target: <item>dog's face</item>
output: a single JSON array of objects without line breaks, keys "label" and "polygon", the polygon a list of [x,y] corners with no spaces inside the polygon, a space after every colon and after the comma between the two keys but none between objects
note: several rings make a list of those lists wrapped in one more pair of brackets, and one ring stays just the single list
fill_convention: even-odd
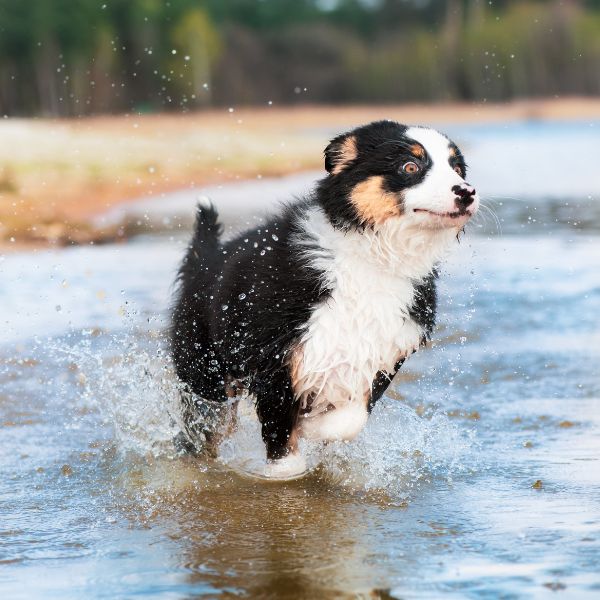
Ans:
[{"label": "dog's face", "polygon": [[462,154],[456,145],[443,135],[432,129],[421,127],[409,127],[390,121],[379,121],[359,128],[335,138],[325,149],[325,166],[330,175],[321,183],[330,203],[325,207],[334,224],[341,227],[380,225],[391,218],[402,218],[419,228],[442,229],[453,228],[459,231],[478,209],[479,199],[475,189],[466,182],[466,166]]}]

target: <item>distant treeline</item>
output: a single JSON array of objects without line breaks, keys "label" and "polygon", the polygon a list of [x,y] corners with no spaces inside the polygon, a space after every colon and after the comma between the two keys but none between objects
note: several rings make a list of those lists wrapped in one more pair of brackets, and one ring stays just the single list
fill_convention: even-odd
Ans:
[{"label": "distant treeline", "polygon": [[181,110],[199,107],[307,103],[363,103],[456,100],[498,101],[522,97],[557,95],[595,95],[600,93],[600,0],[144,0],[0,0],[0,115],[73,115],[123,111]]}]

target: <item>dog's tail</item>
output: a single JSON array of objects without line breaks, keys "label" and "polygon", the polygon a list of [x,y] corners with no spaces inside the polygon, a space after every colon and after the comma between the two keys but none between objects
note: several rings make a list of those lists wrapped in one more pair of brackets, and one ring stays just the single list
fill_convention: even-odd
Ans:
[{"label": "dog's tail", "polygon": [[221,241],[222,227],[218,220],[218,213],[211,203],[198,204],[194,233],[178,273],[176,301],[172,311],[171,334],[171,348],[177,374],[196,393],[207,399],[220,399],[224,395],[221,370],[217,363],[216,349],[210,337],[211,305],[212,291],[223,267],[224,257]]},{"label": "dog's tail", "polygon": [[193,235],[186,254],[179,270],[178,279],[181,285],[185,287],[189,285],[208,287],[214,283],[215,271],[219,270],[222,260],[221,236],[223,228],[219,221],[219,214],[211,202],[207,201],[198,203]]},{"label": "dog's tail", "polygon": [[202,200],[197,206],[193,237],[191,241],[190,250],[194,260],[204,262],[203,257],[209,258],[215,251],[219,251],[221,246],[221,237],[223,228],[219,221],[219,216],[217,211],[213,204],[208,200]]},{"label": "dog's tail", "polygon": [[218,221],[219,217],[218,212],[211,201],[203,199],[198,203],[194,231],[193,244],[198,244],[219,245],[223,229],[222,225]]}]

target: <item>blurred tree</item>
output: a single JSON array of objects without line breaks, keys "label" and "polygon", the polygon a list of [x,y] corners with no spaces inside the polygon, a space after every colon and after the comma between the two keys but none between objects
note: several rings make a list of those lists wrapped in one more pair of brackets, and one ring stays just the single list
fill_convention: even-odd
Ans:
[{"label": "blurred tree", "polygon": [[193,9],[183,15],[173,29],[171,37],[179,53],[174,69],[179,70],[183,67],[190,76],[189,81],[185,81],[191,89],[190,94],[193,104],[204,105],[209,105],[211,101],[212,80],[211,71],[217,57],[221,50],[221,43],[220,36],[206,13],[199,9]]},{"label": "blurred tree", "polygon": [[405,100],[499,100],[543,94],[598,94],[600,86],[600,0],[168,0],[0,0],[0,113],[9,114],[75,115],[111,111],[181,109],[191,106],[277,102],[389,102]]}]

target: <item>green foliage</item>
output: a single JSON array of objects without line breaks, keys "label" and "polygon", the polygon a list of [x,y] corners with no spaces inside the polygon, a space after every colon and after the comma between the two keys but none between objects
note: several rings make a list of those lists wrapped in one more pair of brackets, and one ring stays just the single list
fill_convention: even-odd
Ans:
[{"label": "green foliage", "polygon": [[0,112],[6,114],[39,114],[67,115],[130,110],[184,109],[195,106],[275,102],[375,102],[504,99],[536,95],[600,93],[600,0],[522,0],[429,0],[169,0],[0,0]]},{"label": "green foliage", "polygon": [[191,104],[206,104],[210,103],[211,77],[211,71],[221,50],[221,40],[218,33],[206,12],[200,9],[189,9],[178,21],[172,30],[171,37],[173,43],[172,58],[170,65],[169,72],[174,74],[177,86],[187,103],[191,100]]}]

